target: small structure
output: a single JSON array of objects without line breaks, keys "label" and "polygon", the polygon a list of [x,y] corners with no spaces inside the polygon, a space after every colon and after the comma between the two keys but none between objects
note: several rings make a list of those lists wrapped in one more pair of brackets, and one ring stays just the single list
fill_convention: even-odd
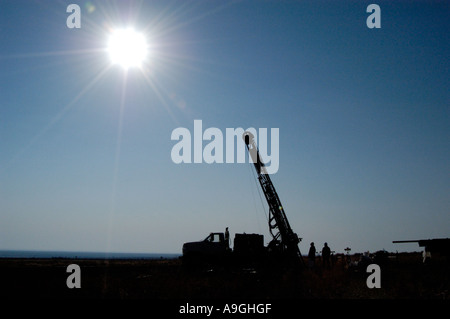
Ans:
[{"label": "small structure", "polygon": [[423,258],[424,263],[430,260],[432,255],[436,255],[435,254],[443,256],[448,257],[450,256],[450,238],[439,238],[435,239],[407,240],[393,241],[393,243],[408,243],[417,242],[420,247],[424,247]]}]

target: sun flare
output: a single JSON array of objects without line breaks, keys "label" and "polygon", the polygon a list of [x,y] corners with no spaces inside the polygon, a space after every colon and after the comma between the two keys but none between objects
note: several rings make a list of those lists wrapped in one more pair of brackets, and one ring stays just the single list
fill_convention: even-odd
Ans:
[{"label": "sun flare", "polygon": [[120,29],[114,30],[110,36],[107,49],[112,63],[120,65],[125,69],[133,67],[140,67],[147,56],[148,52],[148,48],[145,36],[131,28],[127,28],[125,29]]}]

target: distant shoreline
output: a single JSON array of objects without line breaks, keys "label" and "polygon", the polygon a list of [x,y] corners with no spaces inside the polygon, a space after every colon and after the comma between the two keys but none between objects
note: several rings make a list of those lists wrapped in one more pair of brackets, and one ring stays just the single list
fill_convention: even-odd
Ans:
[{"label": "distant shoreline", "polygon": [[137,253],[115,252],[92,252],[70,251],[44,251],[22,250],[0,250],[0,258],[26,258],[49,259],[61,258],[68,259],[171,259],[180,257],[182,254],[168,253]]}]

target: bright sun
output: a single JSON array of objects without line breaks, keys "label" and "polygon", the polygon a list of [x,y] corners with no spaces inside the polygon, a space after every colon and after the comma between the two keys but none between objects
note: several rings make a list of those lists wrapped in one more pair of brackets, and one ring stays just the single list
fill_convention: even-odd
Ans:
[{"label": "bright sun", "polygon": [[112,63],[121,65],[123,68],[127,69],[133,67],[137,67],[141,66],[148,53],[148,49],[145,37],[143,34],[137,32],[131,28],[121,29],[114,30],[110,36],[107,49]]}]

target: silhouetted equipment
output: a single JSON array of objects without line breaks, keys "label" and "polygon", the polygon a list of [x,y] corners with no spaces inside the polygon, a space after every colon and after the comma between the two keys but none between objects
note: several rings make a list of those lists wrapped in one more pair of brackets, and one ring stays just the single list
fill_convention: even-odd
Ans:
[{"label": "silhouetted equipment", "polygon": [[266,257],[274,257],[273,260],[282,261],[292,261],[305,265],[299,249],[298,245],[301,240],[293,231],[289,223],[280,200],[277,193],[259,153],[253,135],[249,132],[244,132],[243,138],[253,163],[257,172],[257,176],[263,192],[269,206],[269,213],[268,222],[270,232],[273,238],[265,248],[263,235],[255,234],[237,234],[235,235],[233,252],[227,245],[223,233],[211,233],[207,238],[202,241],[185,243],[183,246],[183,259],[188,262],[207,259],[208,261],[213,260],[222,260],[230,256],[237,257],[238,260],[244,259],[259,260]]},{"label": "silhouetted equipment", "polygon": [[235,234],[234,243],[233,251],[230,247],[222,232],[211,233],[202,241],[184,243],[182,248],[183,254],[183,261],[188,264],[209,263],[226,262],[230,261],[232,257],[238,260],[246,261],[251,260],[255,261],[259,260],[265,256],[264,240],[263,235],[255,234]]},{"label": "silhouetted equipment", "polygon": [[226,256],[230,250],[227,243],[225,239],[224,233],[211,233],[202,241],[185,243],[182,248],[183,252],[183,256],[186,261],[190,260],[194,260],[207,257],[210,259],[220,259]]},{"label": "silhouetted equipment", "polygon": [[234,240],[234,253],[240,257],[249,256],[262,256],[264,252],[264,236],[259,234],[236,234]]},{"label": "silhouetted equipment", "polygon": [[249,132],[244,132],[243,137],[244,140],[255,167],[261,187],[263,191],[269,207],[269,229],[273,238],[267,247],[270,249],[295,258],[303,263],[303,260],[298,245],[301,239],[293,231],[289,223],[278,195],[262,160],[256,145],[253,135]]},{"label": "silhouetted equipment", "polygon": [[441,254],[445,256],[450,256],[450,238],[439,238],[435,239],[431,239],[411,240],[407,240],[393,241],[393,243],[414,243],[414,242],[418,243],[420,247],[424,247],[425,251],[432,253],[437,253]]}]

